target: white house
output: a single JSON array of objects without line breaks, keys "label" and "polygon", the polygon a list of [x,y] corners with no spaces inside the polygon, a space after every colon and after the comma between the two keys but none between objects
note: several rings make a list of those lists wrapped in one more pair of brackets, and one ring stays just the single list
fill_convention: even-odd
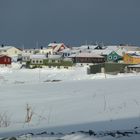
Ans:
[{"label": "white house", "polygon": [[6,55],[13,58],[13,57],[17,57],[21,55],[22,54],[22,50],[17,48],[13,46],[1,46],[0,49],[0,54]]},{"label": "white house", "polygon": [[53,53],[53,48],[49,47],[47,48],[43,48],[39,50],[40,55],[41,54],[45,54],[52,55]]},{"label": "white house", "polygon": [[24,49],[22,53],[23,54],[28,54],[32,55],[38,53],[39,53],[39,49]]}]

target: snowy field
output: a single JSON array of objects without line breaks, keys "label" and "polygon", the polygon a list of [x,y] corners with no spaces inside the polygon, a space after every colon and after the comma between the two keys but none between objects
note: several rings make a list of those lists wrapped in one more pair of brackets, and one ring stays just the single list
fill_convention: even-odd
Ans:
[{"label": "snowy field", "polygon": [[[80,133],[72,134],[68,134],[72,132],[83,131],[87,131],[92,130],[96,132],[103,132],[117,130],[129,130],[133,131],[135,127],[136,128],[140,126],[140,74],[127,74],[109,75],[101,74],[91,75],[87,75],[85,67],[76,67],[78,68],[64,69],[32,69],[34,70],[27,69],[5,68],[0,68],[0,138],[6,137],[17,136],[30,133],[36,134],[40,132],[46,132],[51,134],[51,132],[59,134],[61,133],[70,135],[50,136],[46,135],[38,136],[32,136],[36,140],[54,140],[58,139],[69,140],[89,140],[93,139],[106,140],[112,140],[116,138],[109,136],[99,137],[95,137]],[[32,113],[31,121],[28,123],[25,122],[27,114],[27,109],[26,111],[27,103],[31,108]],[[123,140],[136,139],[140,138],[139,134],[135,135],[132,135],[132,137],[121,137],[116,139]],[[20,137],[20,139],[25,139],[26,136]],[[29,136],[27,135],[27,140],[32,138]]]}]

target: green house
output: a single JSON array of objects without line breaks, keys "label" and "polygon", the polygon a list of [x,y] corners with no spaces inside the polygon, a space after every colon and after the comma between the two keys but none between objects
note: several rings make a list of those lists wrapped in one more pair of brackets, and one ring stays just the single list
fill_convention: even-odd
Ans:
[{"label": "green house", "polygon": [[122,59],[122,56],[118,55],[115,51],[113,51],[108,55],[107,56],[107,61],[110,62],[117,62],[117,61]]}]

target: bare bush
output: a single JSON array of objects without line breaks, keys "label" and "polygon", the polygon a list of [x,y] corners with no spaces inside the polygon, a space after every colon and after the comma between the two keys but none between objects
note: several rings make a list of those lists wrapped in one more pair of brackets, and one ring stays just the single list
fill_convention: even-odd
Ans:
[{"label": "bare bush", "polygon": [[10,124],[10,118],[6,112],[4,113],[0,113],[0,127],[8,127]]},{"label": "bare bush", "polygon": [[25,123],[27,123],[31,122],[32,118],[32,117],[34,113],[31,107],[27,104],[26,107],[26,114]]}]

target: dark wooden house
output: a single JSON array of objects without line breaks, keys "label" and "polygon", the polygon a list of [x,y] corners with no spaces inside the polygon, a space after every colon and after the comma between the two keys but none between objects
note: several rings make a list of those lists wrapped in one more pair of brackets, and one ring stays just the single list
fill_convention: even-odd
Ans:
[{"label": "dark wooden house", "polygon": [[80,53],[72,57],[74,63],[101,63],[105,62],[105,57],[103,56],[92,53]]},{"label": "dark wooden house", "polygon": [[6,65],[4,66],[11,65],[11,57],[10,57],[6,55],[0,55],[0,65]]}]

